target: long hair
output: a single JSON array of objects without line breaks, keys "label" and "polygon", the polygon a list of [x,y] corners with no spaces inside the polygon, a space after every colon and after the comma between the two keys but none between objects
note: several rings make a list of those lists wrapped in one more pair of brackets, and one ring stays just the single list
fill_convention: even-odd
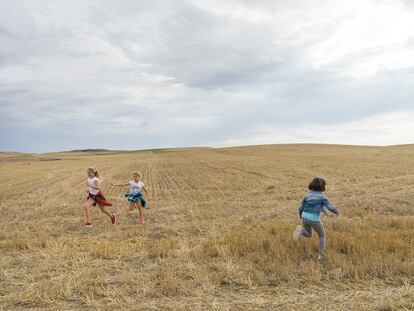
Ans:
[{"label": "long hair", "polygon": [[95,167],[89,167],[87,170],[88,172],[92,172],[93,173],[95,177],[99,178],[100,176],[100,175],[98,171]]}]

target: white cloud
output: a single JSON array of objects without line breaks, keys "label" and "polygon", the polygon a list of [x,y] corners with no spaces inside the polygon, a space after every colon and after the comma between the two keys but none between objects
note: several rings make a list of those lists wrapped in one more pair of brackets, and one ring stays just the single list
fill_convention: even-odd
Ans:
[{"label": "white cloud", "polygon": [[[406,47],[407,42],[413,35],[414,23],[413,12],[408,10],[399,1],[357,1],[342,8],[341,13],[346,12],[350,15],[346,20],[341,20],[326,39],[312,47],[310,52],[311,58],[315,60],[315,66],[322,67],[334,63],[340,63],[343,74],[356,79],[367,79],[381,72],[390,70],[394,71],[414,66],[414,50]],[[330,15],[338,13],[337,7]]]}]

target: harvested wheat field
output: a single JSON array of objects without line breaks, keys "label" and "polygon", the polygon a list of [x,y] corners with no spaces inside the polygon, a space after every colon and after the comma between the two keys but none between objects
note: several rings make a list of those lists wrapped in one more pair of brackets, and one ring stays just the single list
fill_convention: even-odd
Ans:
[{"label": "harvested wheat field", "polygon": [[[215,149],[209,148],[151,150],[138,152],[79,152],[36,155],[1,153],[0,158],[0,206],[2,211],[0,238],[0,305],[2,310],[310,310],[414,310],[414,146],[378,147],[363,147],[320,145],[270,145],[261,146]],[[290,233],[298,223],[298,206],[309,182],[314,176],[322,176],[328,183],[326,195],[341,212],[340,218],[323,216],[328,239],[326,258],[321,262],[316,261],[317,237],[293,243]],[[92,213],[94,228],[83,229],[86,173],[87,166],[96,166],[102,173],[102,188],[119,217],[119,224],[112,226],[96,207]],[[144,226],[137,224],[137,212],[128,212],[127,203],[123,195],[126,189],[111,187],[110,182],[128,181],[133,170],[139,170],[152,197]]]}]

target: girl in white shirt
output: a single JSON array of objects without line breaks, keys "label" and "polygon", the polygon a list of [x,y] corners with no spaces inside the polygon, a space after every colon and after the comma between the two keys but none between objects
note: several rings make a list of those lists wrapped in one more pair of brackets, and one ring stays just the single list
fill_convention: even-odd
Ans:
[{"label": "girl in white shirt", "polygon": [[130,188],[129,192],[125,194],[129,202],[129,210],[131,211],[138,207],[139,215],[139,224],[145,224],[144,217],[144,210],[147,206],[147,202],[142,194],[143,191],[150,202],[150,196],[144,184],[141,180],[141,174],[137,172],[133,172],[133,179],[128,181],[127,183],[121,183],[117,184],[111,183],[112,186],[129,186]]},{"label": "girl in white shirt", "polygon": [[114,224],[116,223],[116,214],[108,212],[105,206],[112,206],[112,203],[107,201],[104,196],[102,191],[100,189],[99,172],[95,168],[91,167],[87,169],[88,180],[86,184],[88,188],[88,195],[86,204],[85,209],[86,219],[83,225],[84,227],[88,228],[92,227],[92,224],[90,212],[93,206],[98,205],[102,213],[106,214],[111,220],[111,223]]}]

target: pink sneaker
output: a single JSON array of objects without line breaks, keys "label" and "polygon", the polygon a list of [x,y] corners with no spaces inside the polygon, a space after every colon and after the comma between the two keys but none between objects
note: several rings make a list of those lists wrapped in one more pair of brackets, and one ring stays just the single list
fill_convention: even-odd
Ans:
[{"label": "pink sneaker", "polygon": [[92,226],[92,222],[85,221],[83,224],[83,227],[86,228],[91,228]]},{"label": "pink sneaker", "polygon": [[141,217],[139,221],[139,224],[143,225],[145,223],[144,218],[145,217]]},{"label": "pink sneaker", "polygon": [[111,223],[114,224],[116,224],[117,220],[117,217],[115,213],[112,213],[111,219]]}]

